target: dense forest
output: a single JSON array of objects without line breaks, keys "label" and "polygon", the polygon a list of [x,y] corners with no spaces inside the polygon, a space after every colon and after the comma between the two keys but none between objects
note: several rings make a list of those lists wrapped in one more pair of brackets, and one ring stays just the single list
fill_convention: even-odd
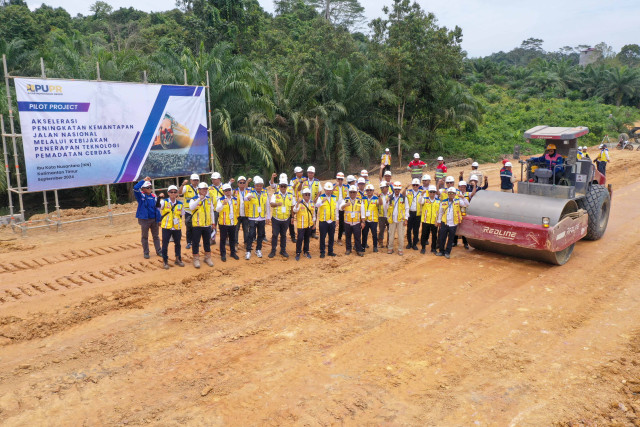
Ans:
[{"label": "dense forest", "polygon": [[[42,57],[47,77],[96,79],[98,63],[102,80],[141,81],[145,72],[148,82],[184,84],[184,69],[189,84],[204,85],[209,71],[216,166],[226,175],[291,171],[293,164],[315,164],[321,175],[376,163],[383,148],[391,146],[395,165],[405,162],[415,150],[430,158],[441,155],[489,160],[511,152],[514,145],[522,143],[522,131],[537,124],[590,126],[590,143],[599,142],[605,134],[615,137],[640,117],[640,46],[631,43],[617,52],[603,42],[593,48],[595,62],[585,67],[578,65],[579,53],[588,46],[565,47],[555,52],[544,52],[541,39],[529,38],[509,52],[499,52],[483,58],[469,58],[461,46],[463,29],[441,27],[435,16],[409,0],[388,0],[382,17],[366,23],[359,0],[275,0],[275,14],[266,13],[256,0],[178,0],[172,11],[146,13],[132,7],[115,10],[107,3],[98,0],[91,6],[89,15],[72,17],[66,10],[43,5],[31,11],[22,0],[0,0],[0,54],[6,54],[10,75],[39,76]],[[7,99],[4,84],[0,89],[0,114],[7,116]],[[104,199],[90,193],[94,204]],[[0,192],[6,190],[2,173]]]}]

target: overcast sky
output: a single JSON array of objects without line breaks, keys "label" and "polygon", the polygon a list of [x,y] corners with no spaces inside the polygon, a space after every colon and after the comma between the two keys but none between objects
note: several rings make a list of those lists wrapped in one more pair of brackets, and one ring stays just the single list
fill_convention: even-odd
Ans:
[{"label": "overcast sky", "polygon": [[[640,0],[537,0],[533,1],[513,0],[417,0],[424,10],[435,13],[440,25],[452,28],[457,25],[463,29],[463,47],[470,57],[484,56],[502,50],[507,52],[529,37],[544,39],[544,50],[552,51],[567,45],[574,46],[581,44],[594,45],[603,41],[612,46],[617,53],[624,44],[638,43],[638,18],[640,14]],[[175,0],[105,0],[115,8],[132,6],[145,11],[160,11],[175,8]],[[63,6],[73,17],[78,13],[88,14],[92,0],[45,0],[44,3],[54,7]],[[383,5],[390,4],[390,0],[359,0],[365,8],[365,14],[369,20],[381,16]],[[258,0],[267,12],[273,12],[273,0]],[[30,7],[34,8],[42,4],[43,0],[26,0]]]}]

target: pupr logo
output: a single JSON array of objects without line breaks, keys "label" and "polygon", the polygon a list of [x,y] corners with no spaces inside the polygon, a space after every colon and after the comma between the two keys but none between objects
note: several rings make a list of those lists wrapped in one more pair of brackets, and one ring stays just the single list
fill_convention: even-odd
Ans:
[{"label": "pupr logo", "polygon": [[41,85],[27,84],[26,87],[28,93],[35,94],[62,94],[62,86],[58,85]]}]

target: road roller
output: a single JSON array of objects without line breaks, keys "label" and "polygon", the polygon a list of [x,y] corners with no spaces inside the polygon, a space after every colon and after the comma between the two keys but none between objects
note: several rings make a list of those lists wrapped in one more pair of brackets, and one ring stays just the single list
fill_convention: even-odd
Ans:
[{"label": "road roller", "polygon": [[471,200],[462,222],[458,228],[457,234],[466,237],[470,245],[477,249],[546,262],[557,265],[564,265],[570,258],[576,242],[581,239],[596,240],[602,238],[607,226],[612,196],[611,187],[606,185],[606,177],[600,173],[590,159],[579,160],[577,156],[578,138],[589,133],[588,127],[560,127],[538,126],[524,132],[525,139],[545,139],[545,153],[550,144],[555,145],[557,154],[563,157],[563,162],[557,165],[547,162],[548,154],[540,158],[521,161],[521,181],[517,183],[517,191],[513,193],[490,191],[478,191]]}]

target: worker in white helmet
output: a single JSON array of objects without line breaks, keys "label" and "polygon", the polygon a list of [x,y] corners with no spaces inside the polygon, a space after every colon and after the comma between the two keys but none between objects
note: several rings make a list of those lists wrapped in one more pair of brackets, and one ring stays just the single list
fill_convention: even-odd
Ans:
[{"label": "worker in white helmet", "polygon": [[435,185],[429,185],[426,190],[426,192],[420,195],[418,202],[421,206],[421,221],[422,225],[421,242],[421,253],[425,255],[429,237],[431,237],[431,252],[436,255],[437,241],[437,219],[439,212],[440,200],[437,195],[438,193],[437,189]]},{"label": "worker in white helmet", "polygon": [[373,243],[373,252],[378,252],[378,206],[379,208],[378,198],[374,193],[374,185],[370,183],[366,185],[365,190],[366,195],[362,200],[364,207],[365,217],[365,221],[362,233],[362,246],[365,251],[368,247],[368,237],[369,231],[371,231]]},{"label": "worker in white helmet", "polygon": [[501,191],[505,192],[514,193],[514,184],[517,178],[513,175],[512,168],[512,162],[506,162],[500,172],[501,184]]},{"label": "worker in white helmet", "polygon": [[384,172],[382,180],[386,181],[388,187],[391,188],[392,188],[393,185],[392,180],[392,172],[389,170],[388,170]]},{"label": "worker in white helmet", "polygon": [[345,237],[346,255],[351,254],[352,247],[351,238],[353,236],[355,249],[358,256],[364,256],[364,251],[361,244],[362,227],[364,223],[365,216],[364,205],[361,200],[357,197],[357,188],[354,186],[350,186],[349,191],[349,197],[341,202],[339,209],[345,212]]},{"label": "worker in white helmet", "polygon": [[238,200],[238,216],[235,234],[236,247],[239,247],[239,234],[240,228],[242,228],[243,234],[243,242],[246,247],[248,241],[249,223],[249,219],[248,210],[245,205],[246,198],[250,192],[248,185],[252,180],[252,178],[247,178],[243,176],[239,176],[237,181],[238,187],[232,191],[233,195]]},{"label": "worker in white helmet", "polygon": [[160,201],[159,205],[161,217],[160,225],[162,232],[162,253],[164,269],[169,269],[168,256],[168,247],[171,240],[173,240],[175,249],[175,265],[184,266],[181,255],[182,221],[183,211],[184,205],[182,201],[178,200],[178,187],[174,185],[170,185],[167,190],[169,198],[165,198],[163,192],[159,196]]},{"label": "worker in white helmet", "polygon": [[[479,170],[479,163],[475,161],[471,164],[471,170],[470,170],[468,175],[470,181],[470,176],[475,174],[478,179],[478,182],[482,183],[484,180],[485,175],[484,175],[483,171]],[[465,179],[464,176],[465,175],[463,171],[461,171],[459,177],[459,181],[463,181]]]},{"label": "worker in white helmet", "polygon": [[[212,172],[211,179],[212,183],[209,187],[209,196],[211,197],[215,214],[214,221],[216,225],[217,223],[219,214],[215,210],[217,205],[217,201],[224,196],[222,189],[222,175],[218,172]],[[216,241],[215,232],[215,228],[212,233],[211,239],[211,244],[215,245]],[[232,178],[229,182],[229,185],[235,181]]]},{"label": "worker in white helmet", "polygon": [[279,183],[279,190],[272,195],[270,202],[272,210],[272,236],[271,251],[268,258],[275,257],[279,237],[280,239],[280,254],[285,258],[290,257],[286,251],[286,232],[290,225],[292,210],[296,203],[293,194],[288,191],[289,185],[285,176],[283,180],[281,176]]},{"label": "worker in white helmet", "polygon": [[133,189],[134,195],[138,203],[136,217],[141,228],[141,243],[143,250],[143,255],[145,259],[150,259],[149,250],[148,237],[149,231],[151,231],[154,247],[157,255],[162,256],[159,232],[160,213],[157,208],[157,198],[153,191],[153,185],[150,177],[146,177],[135,185]]},{"label": "worker in white helmet", "polygon": [[439,251],[436,255],[449,259],[455,236],[457,227],[462,221],[462,216],[461,207],[468,207],[468,201],[463,197],[457,197],[457,190],[452,186],[447,189],[447,198],[441,199],[439,212],[437,220],[438,234],[438,241]]},{"label": "worker in white helmet", "polygon": [[267,192],[264,188],[264,181],[259,175],[253,178],[254,188],[250,190],[245,199],[246,203],[245,207],[248,211],[249,223],[249,227],[248,240],[245,246],[245,259],[250,260],[254,240],[256,243],[256,249],[255,253],[258,258],[262,258],[262,245],[266,236],[265,229],[265,225],[271,223],[271,206],[269,202],[269,197]]},{"label": "worker in white helmet", "polygon": [[[304,171],[301,167],[297,166],[294,169],[294,176],[291,180],[289,184],[291,189],[293,189],[293,193],[296,203],[302,199],[301,191],[303,187],[301,185],[306,179],[304,176]],[[297,241],[295,231],[295,220],[293,217],[293,213],[292,211],[289,227],[289,232],[291,240],[295,244]]]},{"label": "worker in white helmet", "polygon": [[215,208],[212,198],[209,191],[209,187],[205,182],[201,182],[198,186],[198,195],[191,199],[189,203],[192,214],[193,231],[192,250],[193,264],[195,268],[200,268],[199,246],[202,239],[205,257],[205,261],[209,266],[213,266],[213,262],[211,259],[211,233],[216,228],[215,215],[214,216]]},{"label": "worker in white helmet", "polygon": [[384,172],[392,170],[391,169],[391,158],[390,149],[388,148],[387,147],[381,157],[380,170],[380,179],[381,181],[384,173]]},{"label": "worker in white helmet", "polygon": [[385,230],[387,233],[387,242],[388,240],[388,233],[389,225],[387,217],[388,203],[391,192],[389,191],[390,187],[387,182],[384,178],[379,185],[380,189],[380,193],[378,196],[378,248],[385,248]]},{"label": "worker in white helmet", "polygon": [[406,231],[407,241],[406,249],[418,250],[417,244],[418,243],[421,213],[421,207],[417,200],[421,194],[420,187],[421,182],[419,178],[414,178],[411,183],[411,186],[407,188],[405,194],[407,201],[409,212]]},{"label": "worker in white helmet", "polygon": [[438,164],[436,167],[436,171],[435,175],[436,185],[439,189],[443,187],[443,181],[445,178],[448,172],[447,167],[442,156],[437,157]]},{"label": "worker in white helmet", "polygon": [[471,175],[469,179],[468,187],[468,191],[474,194],[478,191],[482,190],[486,190],[488,187],[488,178],[489,177],[485,176],[485,181],[483,186],[480,186],[478,177],[475,175]]},{"label": "worker in white helmet", "polygon": [[398,254],[402,256],[403,252],[405,228],[409,217],[409,205],[406,200],[406,197],[401,193],[402,187],[402,183],[399,181],[395,181],[393,185],[393,193],[389,198],[388,202],[387,217],[389,224],[388,254],[392,254],[394,247],[394,241],[397,236],[398,239]]},{"label": "worker in white helmet", "polygon": [[606,168],[607,164],[610,160],[608,148],[605,144],[600,144],[599,149],[600,150],[593,162],[596,163],[597,169],[601,174],[606,176]]},{"label": "worker in white helmet", "polygon": [[367,184],[365,178],[360,176],[357,180],[357,188],[358,190],[357,195],[358,199],[363,200],[366,196],[365,192],[365,188]]},{"label": "worker in white helmet", "polygon": [[311,199],[311,189],[306,187],[301,190],[302,198],[293,208],[295,216],[295,220],[297,232],[296,253],[295,260],[299,261],[302,251],[304,251],[304,256],[310,259],[311,257],[309,249],[309,241],[311,234],[311,229],[314,224],[316,219],[315,214],[315,207]]},{"label": "worker in white helmet", "polygon": [[[316,170],[314,166],[309,166],[307,169],[307,175],[301,182],[302,188],[309,188],[311,192],[311,200],[314,204],[320,194],[322,186],[321,182],[315,177]],[[311,238],[318,239],[315,223],[311,227]]]},{"label": "worker in white helmet", "polygon": [[421,160],[419,153],[415,153],[412,160],[406,169],[410,170],[412,180],[416,178],[420,179],[423,174],[423,170],[426,165],[426,163]]},{"label": "worker in white helmet", "polygon": [[360,178],[363,178],[365,181],[365,185],[370,183],[368,171],[366,169],[362,169],[360,173]]},{"label": "worker in white helmet", "polygon": [[[339,206],[342,201],[348,197],[348,193],[349,185],[345,183],[345,177],[343,172],[338,172],[336,176],[336,182],[334,186],[333,194],[336,196],[338,205]],[[341,240],[344,232],[344,212],[339,209],[338,226],[338,243],[341,244]]]},{"label": "worker in white helmet", "polygon": [[588,148],[587,146],[583,146],[581,152],[581,160],[591,160],[589,155],[588,152]]},{"label": "worker in white helmet", "polygon": [[[236,246],[235,242],[236,228],[238,219],[239,205],[237,197],[233,195],[231,185],[227,183],[222,186],[224,196],[218,199],[216,210],[219,214],[217,223],[220,231],[220,251],[221,261],[226,262],[226,240],[229,239],[230,254],[231,258],[238,260],[239,258],[236,253]],[[208,260],[205,255],[205,262]]]},{"label": "worker in white helmet", "polygon": [[186,249],[190,249],[192,244],[192,235],[191,212],[188,201],[197,195],[197,188],[200,181],[199,175],[194,173],[190,176],[190,180],[184,179],[180,188],[180,193],[183,197],[184,213],[184,223],[186,231]]},{"label": "worker in white helmet", "polygon": [[[469,193],[468,188],[466,181],[459,181],[458,186],[458,197],[466,199],[468,203],[472,199],[475,194],[477,190],[477,186]],[[468,241],[467,241],[466,237],[462,236],[463,245],[465,249],[469,249]],[[456,247],[458,243],[458,237],[456,234],[453,246]]]},{"label": "worker in white helmet", "polygon": [[[334,192],[334,188],[332,184],[328,182],[324,184],[324,193],[319,196],[316,202],[317,216],[319,222],[320,238],[319,246],[320,252],[320,258],[325,258],[325,248],[328,249],[328,256],[333,257],[337,255],[334,252],[334,239],[336,224],[340,215],[339,207],[342,200],[338,200],[338,198]],[[325,245],[328,236],[328,246]]]}]

